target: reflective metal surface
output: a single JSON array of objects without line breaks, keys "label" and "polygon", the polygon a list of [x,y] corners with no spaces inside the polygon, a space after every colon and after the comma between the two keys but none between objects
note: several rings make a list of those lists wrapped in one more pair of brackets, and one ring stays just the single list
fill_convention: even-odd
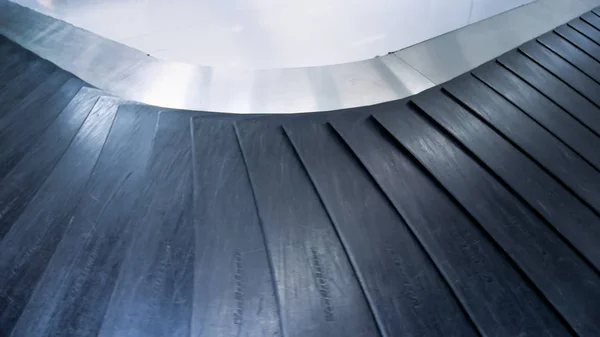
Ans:
[{"label": "reflective metal surface", "polygon": [[575,17],[600,5],[600,0],[540,0],[533,3],[474,24],[425,42],[394,53],[425,76],[437,84],[447,81],[490,60],[551,29],[570,20]]},{"label": "reflective metal surface", "polygon": [[368,60],[329,66],[255,70],[230,67],[213,67],[158,60],[144,53],[5,0],[0,0],[0,33],[99,88],[113,93],[123,98],[170,108],[240,113],[278,113],[301,112],[341,109],[374,104],[406,97],[449,79],[515,47],[524,41],[599,5],[600,0],[540,0],[478,23],[427,41],[396,53]]},{"label": "reflective metal surface", "polygon": [[208,0],[179,0],[175,2],[160,0],[11,0],[17,3],[144,52],[159,59],[216,67],[236,67],[258,69],[316,66],[354,62],[388,54],[530,2],[533,0],[370,0],[315,0],[293,1],[258,0],[234,1]]}]

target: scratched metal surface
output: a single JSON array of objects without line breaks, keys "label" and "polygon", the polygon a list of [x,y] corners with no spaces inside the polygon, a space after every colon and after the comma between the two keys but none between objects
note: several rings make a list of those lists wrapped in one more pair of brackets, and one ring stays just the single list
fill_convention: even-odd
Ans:
[{"label": "scratched metal surface", "polygon": [[168,108],[238,113],[281,113],[323,111],[357,107],[404,98],[446,81],[485,62],[498,55],[600,4],[600,0],[540,0],[408,48],[399,52],[363,61],[326,66],[291,68],[254,69],[204,66],[158,60],[146,54],[5,0],[0,0],[0,33],[101,89],[111,92],[123,98]]},{"label": "scratched metal surface", "polygon": [[179,0],[175,2],[160,0],[77,0],[10,0],[21,5],[139,50],[159,59],[215,67],[231,67],[261,69],[320,66],[353,62],[369,59],[399,50],[534,1],[532,0],[455,0],[451,2],[444,0],[373,0],[369,1],[321,0],[290,1],[246,0],[242,2],[213,0]]}]

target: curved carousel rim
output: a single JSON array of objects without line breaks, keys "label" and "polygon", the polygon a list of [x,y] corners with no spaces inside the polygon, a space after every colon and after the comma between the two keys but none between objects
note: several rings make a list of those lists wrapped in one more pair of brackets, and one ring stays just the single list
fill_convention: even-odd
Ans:
[{"label": "curved carousel rim", "polygon": [[335,110],[375,104],[407,97],[449,80],[484,63],[489,60],[599,5],[600,0],[540,0],[385,56],[367,60],[343,64],[297,68],[257,69],[221,68],[159,60],[139,51],[6,0],[0,0],[0,33],[24,47],[95,86],[126,99],[167,108],[236,113],[290,113]]}]

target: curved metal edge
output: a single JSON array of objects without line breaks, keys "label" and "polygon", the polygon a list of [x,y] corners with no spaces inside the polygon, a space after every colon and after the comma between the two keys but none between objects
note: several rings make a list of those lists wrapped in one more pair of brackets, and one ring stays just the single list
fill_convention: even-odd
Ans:
[{"label": "curved metal edge", "polygon": [[503,13],[405,49],[399,51],[394,54],[399,57],[436,84],[441,84],[509,51],[534,38],[572,20],[582,14],[600,6],[600,0],[538,0],[534,2]]},{"label": "curved metal edge", "polygon": [[[549,30],[558,24],[595,7],[600,0],[569,0],[571,11],[563,11],[563,15],[553,15],[553,21],[544,17],[558,5],[564,5],[565,0],[540,0],[392,54],[368,60],[344,64],[315,67],[254,70],[230,68],[217,68],[158,60],[136,50],[6,0],[0,0],[0,33],[24,47],[95,86],[126,99],[167,108],[236,113],[291,113],[335,110],[370,105],[404,98],[420,92],[471,69],[515,47],[539,33],[539,29]],[[516,16],[517,21],[529,18],[519,14],[539,11],[543,12],[530,30],[526,25],[518,35],[510,28]],[[507,30],[505,38],[494,41],[495,48],[489,48],[481,38],[470,39],[479,30],[501,36]]]},{"label": "curved metal edge", "polygon": [[395,56],[391,55],[360,62],[322,67],[255,70],[228,68],[216,68],[158,60],[136,50],[11,2],[4,0],[0,2],[0,33],[24,47],[81,78],[92,85],[124,98],[167,108],[238,113],[284,113],[322,111],[367,105],[409,96],[430,87],[434,84]]}]

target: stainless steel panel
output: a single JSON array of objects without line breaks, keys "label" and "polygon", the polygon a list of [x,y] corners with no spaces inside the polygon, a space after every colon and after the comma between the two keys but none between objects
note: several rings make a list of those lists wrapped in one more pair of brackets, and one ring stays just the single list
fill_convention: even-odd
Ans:
[{"label": "stainless steel panel", "polygon": [[477,23],[397,52],[395,54],[437,84],[447,81],[486,62],[555,27],[566,22],[575,17],[600,5],[600,0],[540,0],[531,4],[523,6]]},{"label": "stainless steel panel", "polygon": [[600,0],[541,0],[398,52],[369,60],[329,66],[256,70],[228,67],[210,67],[158,60],[146,54],[5,0],[0,0],[0,33],[101,89],[109,91],[123,98],[164,107],[238,113],[285,113],[340,109],[367,105],[403,98],[419,92],[468,70],[585,11],[592,9]]},{"label": "stainless steel panel", "polygon": [[254,69],[263,69],[318,66],[354,62],[380,56],[404,48],[527,3],[533,0],[373,0],[369,1],[349,0],[315,0],[293,1],[256,0],[236,1],[208,0],[179,0],[172,2],[161,0],[12,0],[12,1],[112,40],[137,49],[159,59],[216,67],[238,67]]}]

